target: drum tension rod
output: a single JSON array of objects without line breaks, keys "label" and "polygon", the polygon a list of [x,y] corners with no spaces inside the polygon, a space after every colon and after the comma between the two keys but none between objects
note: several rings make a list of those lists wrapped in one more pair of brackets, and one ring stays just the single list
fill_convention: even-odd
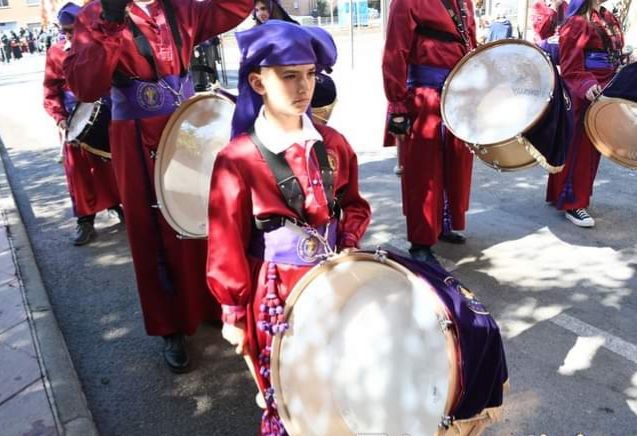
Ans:
[{"label": "drum tension rod", "polygon": [[438,321],[442,332],[444,333],[451,329],[454,323],[450,320],[445,318],[439,317],[438,316]]},{"label": "drum tension rod", "polygon": [[442,416],[441,422],[439,424],[439,428],[449,429],[453,424],[454,419],[452,416],[446,415],[448,416]]},{"label": "drum tension rod", "polygon": [[385,262],[387,259],[387,251],[383,250],[381,246],[377,246],[375,253],[374,254],[374,255],[377,261],[381,262]]},{"label": "drum tension rod", "polygon": [[156,160],[158,155],[158,152],[155,150],[150,150],[150,157],[152,160]]}]

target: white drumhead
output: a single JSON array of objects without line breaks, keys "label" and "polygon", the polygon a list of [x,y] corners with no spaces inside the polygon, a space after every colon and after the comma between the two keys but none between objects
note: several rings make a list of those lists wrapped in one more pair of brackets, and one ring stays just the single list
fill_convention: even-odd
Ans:
[{"label": "white drumhead", "polygon": [[502,40],[485,45],[465,56],[449,75],[443,89],[441,104],[442,115],[447,128],[457,137],[471,144],[494,144],[509,140],[533,126],[544,114],[549,106],[556,80],[552,64],[544,52],[530,43],[517,40]]},{"label": "white drumhead", "polygon": [[446,341],[435,313],[442,305],[430,285],[390,260],[382,264],[371,255],[359,254],[342,257],[333,263],[320,267],[318,273],[310,272],[310,281],[296,288],[288,301],[290,329],[283,337],[274,341],[272,360],[273,380],[280,413],[288,432],[293,436],[380,434],[434,435],[445,410],[451,374]]},{"label": "white drumhead", "polygon": [[67,133],[67,141],[74,141],[80,136],[91,119],[96,103],[78,103],[74,110],[71,119],[70,117]]},{"label": "white drumhead", "polygon": [[212,93],[204,93],[196,95],[183,103],[171,117],[162,134],[155,164],[155,190],[162,214],[174,230],[184,236],[194,238],[204,238],[207,234],[208,205],[211,173],[216,155],[229,141],[234,104],[228,99]]}]

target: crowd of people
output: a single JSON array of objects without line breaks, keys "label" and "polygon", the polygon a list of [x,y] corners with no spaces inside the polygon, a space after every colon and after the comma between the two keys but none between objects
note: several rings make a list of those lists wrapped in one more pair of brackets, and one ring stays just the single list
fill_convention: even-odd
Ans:
[{"label": "crowd of people", "polygon": [[48,28],[38,28],[34,29],[26,28],[22,28],[17,31],[0,32],[0,61],[6,63],[20,59],[26,54],[44,54],[59,37],[58,26],[52,26]]},{"label": "crowd of people", "polygon": [[[257,368],[254,376],[265,401],[261,435],[286,435],[273,394],[270,363],[273,337],[289,328],[283,316],[286,300],[300,279],[330,253],[356,250],[371,219],[371,205],[359,194],[357,156],[342,134],[327,126],[314,123],[307,115],[319,78],[330,72],[337,59],[335,42],[325,29],[297,25],[275,0],[100,0],[81,7],[69,2],[59,11],[58,20],[66,39],[50,46],[45,74],[45,108],[60,128],[64,149],[64,165],[78,229],[74,243],[83,246],[95,237],[93,221],[97,212],[111,208],[126,225],[147,335],[164,337],[164,361],[175,374],[190,370],[186,340],[204,320],[223,325],[222,335]],[[465,243],[466,214],[469,207],[473,157],[465,143],[444,129],[440,110],[441,88],[452,68],[478,45],[476,16],[471,0],[395,0],[391,3],[382,66],[388,113],[385,146],[400,144],[402,203],[412,261],[439,267],[433,248],[439,241],[455,244]],[[153,175],[158,146],[163,130],[180,104],[196,93],[188,68],[195,46],[235,27],[252,12],[256,26],[237,35],[241,59],[231,142],[217,155],[211,177],[208,240],[183,239],[171,228],[158,210]],[[557,0],[535,22],[542,40],[559,31],[559,59],[562,77],[572,96],[576,119],[615,73],[621,60],[622,34],[618,21],[595,0],[572,0],[567,9]],[[595,223],[586,211],[599,158],[579,121],[564,172],[550,177],[547,199],[577,226],[590,227]],[[100,158],[66,140],[67,120],[78,103],[99,101],[111,106],[110,141],[111,160]],[[489,379],[490,392],[481,392],[478,411],[501,406],[507,370],[498,329],[489,323],[492,350],[480,375]],[[474,316],[488,317],[471,292],[454,287]],[[503,11],[492,21],[491,26],[507,22]]]}]

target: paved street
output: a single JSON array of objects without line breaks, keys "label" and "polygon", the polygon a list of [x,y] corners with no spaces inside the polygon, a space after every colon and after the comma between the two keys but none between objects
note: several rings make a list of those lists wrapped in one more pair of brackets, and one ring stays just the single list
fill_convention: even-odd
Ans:
[{"label": "paved street", "polygon": [[[466,246],[436,246],[454,273],[483,300],[500,325],[505,341],[511,384],[504,421],[486,431],[487,435],[550,435],[620,436],[637,435],[637,236],[636,225],[637,174],[603,159],[590,212],[598,221],[594,230],[577,229],[543,201],[547,175],[539,168],[515,173],[498,173],[476,161]],[[103,435],[253,435],[260,417],[254,401],[255,389],[242,361],[210,326],[203,326],[191,342],[197,368],[190,374],[175,376],[166,370],[161,359],[161,340],[145,336],[136,292],[132,266],[124,228],[104,213],[97,217],[98,240],[86,247],[73,247],[70,242],[74,226],[62,165],[55,162],[59,147],[54,125],[41,108],[43,57],[27,57],[20,63],[0,67],[0,140],[7,174],[31,243],[42,279],[99,432]],[[346,135],[359,155],[362,192],[373,206],[373,221],[364,242],[368,248],[380,243],[406,249],[398,179],[392,173],[395,151],[381,148],[381,134],[385,108],[380,75],[381,37],[375,32],[356,34],[355,69],[351,71],[347,35],[338,38],[340,59],[334,74],[340,93],[332,124]],[[236,68],[235,47],[230,41],[225,46],[229,69]],[[0,393],[0,418],[5,404]]]}]

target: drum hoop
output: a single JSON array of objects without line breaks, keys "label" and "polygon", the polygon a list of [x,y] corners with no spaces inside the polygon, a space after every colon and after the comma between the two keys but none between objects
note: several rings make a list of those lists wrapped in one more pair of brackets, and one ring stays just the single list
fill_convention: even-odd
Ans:
[{"label": "drum hoop", "polygon": [[224,96],[214,92],[205,92],[203,93],[198,93],[183,102],[171,115],[162,132],[156,153],[156,158],[154,164],[154,180],[155,192],[160,212],[173,230],[183,237],[195,239],[202,239],[207,237],[207,233],[193,233],[180,226],[178,222],[173,217],[169,210],[166,206],[163,187],[161,169],[161,164],[163,161],[162,155],[169,136],[182,114],[193,105],[203,99],[214,98],[230,101],[230,99]]},{"label": "drum hoop", "polygon": [[605,144],[597,134],[597,129],[594,128],[594,116],[604,107],[616,103],[626,104],[637,107],[637,103],[630,100],[619,98],[601,95],[594,102],[590,104],[586,111],[584,121],[585,130],[588,137],[595,148],[605,157],[622,166],[633,170],[637,170],[637,166],[634,160],[626,160],[616,155],[613,149]]},{"label": "drum hoop", "polygon": [[[544,58],[548,65],[552,67],[553,65],[548,54],[534,44],[525,40],[511,39],[503,39],[501,40],[493,41],[480,46],[474,49],[463,56],[453,68],[447,77],[442,87],[440,101],[441,116],[446,128],[455,136],[465,142],[474,144],[467,140],[461,137],[450,127],[448,118],[446,114],[444,102],[448,93],[450,80],[455,76],[457,72],[468,60],[473,58],[478,53],[486,50],[492,47],[500,45],[525,45],[532,48],[541,54]],[[536,126],[539,121],[543,118],[550,108],[549,104],[554,98],[553,92],[555,88],[557,77],[553,74],[551,82],[551,99],[546,101],[543,109],[518,135],[520,135]],[[504,144],[514,139],[517,135],[512,137],[498,142],[486,144],[475,144],[476,145],[499,145]]]},{"label": "drum hoop", "polygon": [[[388,266],[406,275],[409,280],[423,280],[407,268],[396,261],[386,258],[380,261],[376,255],[368,252],[351,252],[344,254],[340,254],[325,261],[312,268],[296,283],[285,302],[284,319],[288,320],[295,304],[310,283],[321,274],[331,270],[341,263],[356,260],[376,261]],[[291,436],[298,436],[293,432],[293,422],[284,400],[284,395],[281,389],[279,358],[282,342],[286,332],[273,336],[271,348],[270,370],[271,383],[277,399],[277,410],[281,419]],[[447,352],[453,351],[456,356],[449,356],[450,373],[449,396],[445,405],[445,415],[455,408],[461,396],[462,384],[462,374],[459,370],[461,359],[461,352],[458,339],[450,329],[443,333],[448,344],[453,340],[455,347]],[[455,323],[454,319],[438,295],[433,293],[438,303],[438,311],[448,319]],[[455,379],[458,383],[459,388],[452,396],[452,386]]]},{"label": "drum hoop", "polygon": [[[83,127],[81,131],[74,139],[70,140],[67,139],[67,142],[78,142],[79,140],[81,146],[83,144],[81,141],[86,135],[95,122],[101,110],[102,103],[99,99],[98,101],[90,103],[81,102],[76,105],[68,119],[69,128],[78,109],[82,104],[90,104],[93,106],[89,117],[86,124]],[[66,135],[68,138],[68,129]]]}]

